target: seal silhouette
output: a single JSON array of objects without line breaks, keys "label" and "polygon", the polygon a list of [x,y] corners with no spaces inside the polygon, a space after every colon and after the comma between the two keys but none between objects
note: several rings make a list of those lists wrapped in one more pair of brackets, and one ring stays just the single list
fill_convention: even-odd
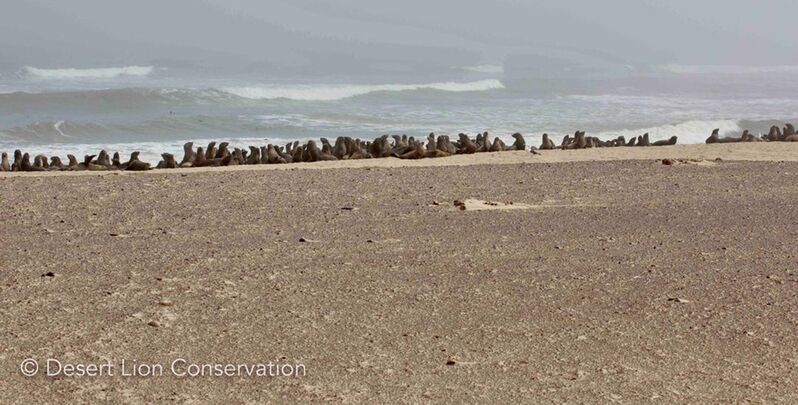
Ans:
[{"label": "seal silhouette", "polygon": [[183,147],[184,151],[184,155],[179,165],[181,167],[190,167],[196,159],[196,154],[193,148],[193,142],[186,142]]},{"label": "seal silhouette", "polygon": [[495,137],[495,138],[489,149],[490,152],[501,152],[507,150],[507,148],[505,144],[499,137]]},{"label": "seal silhouette", "polygon": [[667,140],[662,140],[653,142],[651,145],[654,146],[676,145],[678,138],[677,136],[673,136]]},{"label": "seal silhouette", "polygon": [[10,165],[7,152],[2,152],[0,166],[0,171],[11,171],[11,165]]},{"label": "seal silhouette", "polygon": [[514,142],[509,148],[509,150],[522,151],[526,151],[526,142],[522,134],[517,132],[512,135],[513,139],[514,137]]},{"label": "seal silhouette", "polygon": [[540,147],[538,148],[541,150],[552,150],[556,148],[554,142],[552,141],[547,133],[542,134],[542,142]]},{"label": "seal silhouette", "polygon": [[217,152],[216,143],[215,141],[210,141],[205,150],[205,159],[207,160],[214,159]]},{"label": "seal silhouette", "polygon": [[135,151],[131,153],[130,159],[125,165],[125,170],[132,171],[146,171],[151,169],[150,163],[142,162],[144,161],[139,160],[139,156],[140,152],[139,151]]},{"label": "seal silhouette", "polygon": [[21,160],[20,167],[20,171],[28,172],[37,171],[45,171],[46,169],[42,167],[37,167],[31,164],[30,159],[30,157],[28,153],[24,153]]}]

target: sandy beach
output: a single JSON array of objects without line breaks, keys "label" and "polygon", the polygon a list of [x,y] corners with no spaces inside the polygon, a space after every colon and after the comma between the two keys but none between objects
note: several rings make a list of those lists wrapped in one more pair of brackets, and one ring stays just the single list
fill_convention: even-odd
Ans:
[{"label": "sandy beach", "polygon": [[[128,172],[0,173],[0,402],[216,402],[251,403],[309,401],[358,402],[707,402],[798,402],[798,311],[796,307],[798,204],[798,144],[775,142],[562,151],[488,153],[411,161],[391,159]],[[307,372],[292,376],[176,376],[169,369],[177,358],[191,364],[301,364]],[[113,364],[114,376],[45,376],[47,358],[73,364]],[[121,376],[121,362],[165,366],[163,376]],[[35,376],[23,376],[25,359],[35,359],[39,366]]]}]

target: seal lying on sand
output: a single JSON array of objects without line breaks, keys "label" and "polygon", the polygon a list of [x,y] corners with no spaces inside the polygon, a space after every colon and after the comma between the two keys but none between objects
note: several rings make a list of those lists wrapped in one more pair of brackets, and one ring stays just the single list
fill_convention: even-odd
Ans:
[{"label": "seal lying on sand", "polygon": [[561,149],[565,150],[582,149],[587,147],[587,141],[585,136],[585,132],[581,131],[576,131],[573,142],[561,146]]},{"label": "seal lying on sand", "polygon": [[785,140],[789,137],[790,137],[797,134],[793,125],[789,123],[788,122],[785,126],[782,136],[783,138],[780,140]]},{"label": "seal lying on sand", "polygon": [[475,153],[481,148],[476,144],[475,144],[465,133],[458,134],[460,146],[460,153],[471,154]]},{"label": "seal lying on sand", "polygon": [[157,166],[157,168],[172,169],[178,168],[179,166],[173,154],[167,153],[162,153],[162,160]]},{"label": "seal lying on sand", "polygon": [[661,146],[672,145],[676,145],[678,138],[677,136],[673,136],[667,140],[662,140],[651,143],[652,146]]},{"label": "seal lying on sand", "polygon": [[51,161],[49,167],[54,170],[62,170],[64,167],[60,157],[56,156],[51,156]]},{"label": "seal lying on sand", "polygon": [[504,142],[498,137],[496,137],[491,145],[489,149],[490,152],[501,152],[507,150],[507,148]]},{"label": "seal lying on sand", "polygon": [[124,164],[125,170],[132,171],[145,171],[151,169],[151,164],[139,160],[139,156],[140,152],[136,151],[131,153],[130,160]]}]

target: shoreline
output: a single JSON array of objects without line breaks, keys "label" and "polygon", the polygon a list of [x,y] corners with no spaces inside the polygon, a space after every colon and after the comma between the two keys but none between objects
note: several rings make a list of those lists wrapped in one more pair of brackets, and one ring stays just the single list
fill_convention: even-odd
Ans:
[{"label": "shoreline", "polygon": [[366,159],[275,164],[241,165],[232,166],[166,169],[155,169],[140,172],[115,170],[109,171],[59,171],[37,172],[0,172],[0,178],[25,177],[108,175],[165,174],[180,174],[210,172],[223,172],[277,170],[322,170],[356,168],[448,167],[455,166],[526,164],[547,164],[596,161],[652,160],[671,159],[714,160],[719,158],[725,161],[798,161],[798,143],[788,142],[770,142],[750,143],[746,142],[723,144],[693,144],[651,147],[625,147],[595,148],[572,150],[539,150],[537,155],[524,151],[487,152],[472,154],[460,154],[447,157],[412,160],[391,157]]}]

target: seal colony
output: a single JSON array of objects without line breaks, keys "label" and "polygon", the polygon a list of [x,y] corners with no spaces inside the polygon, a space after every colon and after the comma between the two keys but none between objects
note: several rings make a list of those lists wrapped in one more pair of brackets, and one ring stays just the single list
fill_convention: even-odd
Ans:
[{"label": "seal colony", "polygon": [[[438,158],[459,154],[470,154],[486,152],[527,151],[538,155],[538,150],[569,150],[610,147],[655,146],[676,145],[678,140],[676,136],[663,140],[651,142],[648,133],[627,140],[622,136],[609,140],[587,135],[584,131],[576,131],[573,136],[565,135],[558,147],[548,134],[543,134],[541,146],[527,148],[526,141],[521,133],[512,134],[514,141],[510,146],[497,137],[492,138],[488,132],[478,133],[474,138],[461,132],[454,142],[446,135],[429,134],[425,142],[406,135],[383,135],[369,142],[349,137],[339,137],[332,143],[326,138],[319,138],[320,145],[313,139],[302,145],[297,141],[284,145],[249,146],[248,150],[236,148],[231,149],[229,142],[210,142],[204,149],[201,145],[195,149],[193,141],[185,143],[180,161],[171,153],[161,153],[162,160],[154,166],[139,159],[139,151],[132,152],[128,160],[122,163],[119,152],[115,152],[112,157],[104,150],[95,155],[86,155],[81,163],[74,155],[67,155],[68,163],[64,164],[59,156],[36,155],[31,163],[31,156],[19,150],[14,151],[12,163],[6,152],[2,152],[1,171],[41,172],[46,171],[99,171],[112,170],[145,171],[153,169],[167,169],[242,165],[275,164],[381,158],[415,159]],[[719,137],[720,130],[716,128],[706,140],[706,144],[741,142],[798,142],[798,135],[792,124],[786,124],[783,130],[774,125],[768,133],[757,137],[746,130],[738,137]]]}]

